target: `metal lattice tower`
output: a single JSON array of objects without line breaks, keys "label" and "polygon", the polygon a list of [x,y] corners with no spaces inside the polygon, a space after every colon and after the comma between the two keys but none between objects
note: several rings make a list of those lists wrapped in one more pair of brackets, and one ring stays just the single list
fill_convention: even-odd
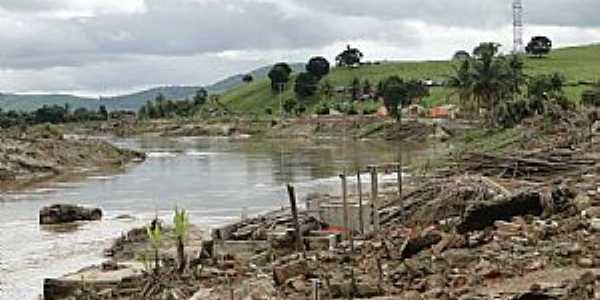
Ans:
[{"label": "metal lattice tower", "polygon": [[524,49],[523,36],[524,29],[523,16],[523,7],[522,0],[513,0],[513,38],[514,46],[513,53],[522,53]]}]

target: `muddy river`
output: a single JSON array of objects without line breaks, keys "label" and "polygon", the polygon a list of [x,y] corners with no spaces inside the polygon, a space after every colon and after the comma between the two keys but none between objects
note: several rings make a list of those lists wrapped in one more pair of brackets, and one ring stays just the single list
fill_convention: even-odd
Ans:
[{"label": "muddy river", "polygon": [[[110,173],[90,174],[84,177],[43,184],[26,191],[0,194],[0,299],[36,299],[41,292],[43,277],[56,277],[102,261],[102,250],[124,231],[143,224],[155,216],[167,219],[175,206],[186,208],[190,214],[191,222],[206,228],[237,220],[245,209],[252,215],[288,204],[284,185],[289,182],[295,183],[300,198],[310,192],[336,192],[339,185],[338,174],[346,168],[353,168],[371,163],[396,161],[400,151],[408,158],[426,154],[423,146],[393,144],[377,141],[329,141],[311,142],[303,140],[278,141],[259,141],[250,139],[200,138],[154,138],[115,139],[110,141],[120,146],[140,150],[148,153],[148,159],[143,163]],[[71,203],[102,207],[105,214],[103,221],[77,224],[67,228],[46,228],[38,225],[38,208],[54,203]],[[134,219],[116,218],[127,214]]]}]

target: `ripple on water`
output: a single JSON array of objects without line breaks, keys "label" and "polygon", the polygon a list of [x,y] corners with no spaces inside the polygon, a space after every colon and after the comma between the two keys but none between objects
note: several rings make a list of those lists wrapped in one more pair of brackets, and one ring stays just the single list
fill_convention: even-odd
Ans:
[{"label": "ripple on water", "polygon": [[147,153],[146,154],[147,158],[173,158],[177,157],[177,154],[173,152],[149,152]]}]

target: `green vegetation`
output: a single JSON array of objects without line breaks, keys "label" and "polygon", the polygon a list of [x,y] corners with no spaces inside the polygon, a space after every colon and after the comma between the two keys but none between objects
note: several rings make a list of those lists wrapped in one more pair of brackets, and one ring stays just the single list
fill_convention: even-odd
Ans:
[{"label": "green vegetation", "polygon": [[174,226],[174,235],[177,245],[177,251],[178,271],[179,275],[183,273],[186,267],[185,247],[184,242],[187,236],[189,229],[189,219],[186,211],[184,210],[175,209],[173,220]]},{"label": "green vegetation", "polygon": [[336,57],[337,66],[340,67],[351,67],[356,66],[360,64],[361,60],[364,56],[364,55],[359,49],[355,48],[353,48],[349,45],[348,44],[347,48]]},{"label": "green vegetation", "polygon": [[[317,104],[322,106],[322,102],[346,102],[351,96],[338,92],[342,88],[350,88],[355,78],[363,82],[367,79],[373,87],[379,82],[396,75],[406,80],[423,80],[448,81],[460,63],[449,61],[426,61],[424,62],[383,62],[364,64],[356,68],[343,67],[333,68],[329,74],[323,77],[320,84],[319,94],[304,100],[307,112],[315,112]],[[564,96],[571,101],[578,104],[581,98],[582,92],[588,88],[579,82],[596,82],[600,77],[600,44],[591,46],[567,48],[554,50],[543,59],[529,58],[523,58],[523,72],[528,76],[559,73],[565,77]],[[235,112],[264,115],[267,107],[274,114],[278,114],[280,105],[279,100],[294,99],[296,96],[292,87],[286,87],[282,95],[273,94],[269,87],[269,81],[263,79],[229,90],[221,95],[221,102]],[[420,102],[425,108],[447,103],[460,104],[460,96],[455,90],[444,87],[433,86],[430,90],[429,96],[424,97]],[[291,80],[295,80],[296,74],[294,73]]]},{"label": "green vegetation", "polygon": [[200,109],[207,101],[208,93],[205,89],[201,88],[195,93],[193,101],[186,100],[180,101],[167,100],[162,94],[159,94],[154,101],[149,101],[143,106],[142,106],[138,112],[138,119],[156,119],[161,118],[184,117],[190,117],[197,113]]},{"label": "green vegetation", "polygon": [[159,250],[161,243],[161,235],[162,237],[161,230],[160,222],[156,217],[150,226],[146,227],[147,236],[151,243],[154,251],[154,273],[158,273],[160,266]]},{"label": "green vegetation", "polygon": [[63,106],[54,105],[52,106],[44,106],[32,112],[24,112],[12,110],[4,112],[0,107],[0,128],[8,128],[17,126],[21,126],[41,124],[45,123],[58,124],[74,122],[99,121],[108,120],[110,116],[116,118],[121,118],[126,115],[130,115],[130,112],[122,111],[116,111],[109,113],[106,108],[107,107],[102,106],[96,111],[87,109],[82,107],[72,111],[70,106],[67,104]]},{"label": "green vegetation", "polygon": [[552,48],[552,42],[548,37],[542,36],[536,36],[531,39],[531,40],[526,47],[526,50],[527,54],[536,56],[539,58],[543,57],[545,55],[549,54]]},{"label": "green vegetation", "polygon": [[598,82],[589,89],[585,90],[582,95],[582,104],[589,107],[600,107],[600,82]]}]

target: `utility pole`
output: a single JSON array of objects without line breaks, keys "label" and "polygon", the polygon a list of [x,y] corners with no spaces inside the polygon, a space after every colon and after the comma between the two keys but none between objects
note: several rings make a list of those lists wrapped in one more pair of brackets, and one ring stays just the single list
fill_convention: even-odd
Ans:
[{"label": "utility pole", "polygon": [[524,28],[523,15],[523,7],[522,0],[513,0],[513,41],[514,45],[513,52],[514,54],[518,54],[523,52],[523,44],[524,46],[523,37]]}]

